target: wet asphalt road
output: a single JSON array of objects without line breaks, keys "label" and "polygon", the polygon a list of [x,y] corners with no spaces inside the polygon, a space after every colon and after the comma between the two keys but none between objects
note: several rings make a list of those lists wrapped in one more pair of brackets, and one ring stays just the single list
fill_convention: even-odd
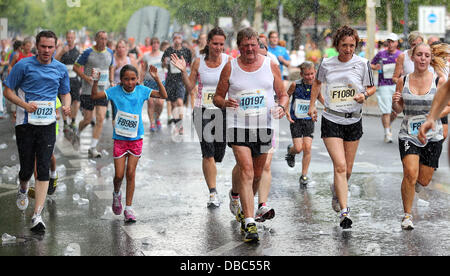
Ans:
[{"label": "wet asphalt road", "polygon": [[[436,173],[430,187],[416,197],[413,212],[416,230],[402,232],[400,224],[403,213],[400,191],[402,168],[396,139],[393,144],[384,144],[380,118],[365,116],[363,123],[365,133],[360,143],[350,184],[349,204],[354,225],[350,231],[341,231],[336,213],[331,208],[331,193],[328,187],[333,178],[331,161],[320,137],[320,121],[316,126],[310,174],[311,182],[306,189],[299,186],[298,181],[301,170],[301,157],[297,156],[296,168],[289,168],[284,159],[286,148],[291,140],[287,121],[283,120],[280,127],[279,149],[274,153],[272,168],[273,180],[269,203],[277,212],[273,220],[258,224],[261,241],[256,245],[243,244],[238,224],[229,211],[228,191],[231,187],[231,170],[235,163],[232,151],[228,148],[223,164],[218,165],[218,191],[223,204],[220,208],[212,210],[206,208],[208,193],[201,169],[201,151],[197,141],[178,142],[173,140],[163,112],[163,131],[153,134],[148,132],[148,119],[145,123],[144,153],[137,170],[134,204],[138,222],[132,225],[125,225],[122,217],[111,214],[113,165],[111,120],[107,120],[99,147],[109,155],[97,160],[87,160],[87,149],[90,142],[91,126],[82,133],[80,152],[75,151],[62,132],[57,139],[56,152],[58,166],[65,165],[65,175],[60,171],[58,191],[47,202],[42,216],[48,228],[44,236],[29,232],[33,200],[24,215],[15,205],[16,187],[14,178],[6,174],[4,167],[18,164],[13,128],[9,120],[0,120],[0,144],[7,144],[7,149],[0,149],[0,167],[2,174],[0,189],[0,234],[7,233],[17,237],[16,242],[0,244],[0,256],[9,255],[21,256],[50,255],[60,256],[66,254],[89,256],[93,255],[182,256],[266,256],[343,255],[450,255],[450,173],[447,157],[447,142],[441,157],[441,167]],[[89,201],[88,205],[80,205],[72,199],[74,193]],[[400,124],[399,119],[393,125],[395,140]],[[185,127],[188,136],[190,127]],[[121,190],[125,191],[125,182]]]}]

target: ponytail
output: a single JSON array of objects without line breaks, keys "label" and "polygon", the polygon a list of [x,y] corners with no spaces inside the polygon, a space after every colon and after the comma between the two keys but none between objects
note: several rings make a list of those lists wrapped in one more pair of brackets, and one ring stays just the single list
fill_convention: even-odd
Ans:
[{"label": "ponytail", "polygon": [[445,43],[437,43],[439,44],[434,44],[430,46],[432,54],[432,59],[430,63],[430,64],[434,69],[436,72],[441,71],[441,72],[445,70],[447,65],[447,60],[450,55],[450,45]]},{"label": "ponytail", "polygon": [[[207,40],[208,44],[213,38],[213,37],[217,35],[222,36],[226,39],[226,35],[224,31],[219,27],[215,27],[215,28],[211,30],[208,34]],[[208,60],[209,56],[209,45],[207,44],[204,49],[200,51],[200,53],[205,55],[205,60]]]}]

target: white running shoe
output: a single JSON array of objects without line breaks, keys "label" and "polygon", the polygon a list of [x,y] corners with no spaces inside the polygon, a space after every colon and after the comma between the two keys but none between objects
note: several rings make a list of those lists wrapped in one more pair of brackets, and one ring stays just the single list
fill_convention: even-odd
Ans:
[{"label": "white running shoe", "polygon": [[334,185],[332,182],[330,185],[330,189],[332,193],[332,200],[331,202],[332,208],[335,212],[339,213],[341,210],[340,211],[340,206],[339,201],[336,194]]},{"label": "white running shoe", "polygon": [[401,225],[402,229],[405,230],[413,230],[414,228],[414,226],[412,220],[413,219],[412,215],[406,213],[402,220]]},{"label": "white running shoe", "polygon": [[390,133],[386,134],[385,135],[384,142],[387,143],[393,143],[392,134]]},{"label": "white running shoe", "polygon": [[101,158],[102,156],[102,154],[98,152],[96,148],[89,148],[88,151],[88,157],[91,158]]},{"label": "white running shoe", "polygon": [[233,199],[232,194],[232,190],[230,190],[229,193],[230,205],[229,205],[231,213],[234,215],[232,216],[236,216],[238,212],[240,209],[240,200],[239,198],[235,199]]},{"label": "white running shoe", "polygon": [[26,193],[21,193],[19,187],[19,190],[17,194],[17,197],[16,204],[19,210],[24,211],[27,209],[29,202],[27,192],[28,194],[28,190]]},{"label": "white running shoe", "polygon": [[220,200],[218,195],[217,192],[212,192],[214,193],[210,193],[209,201],[207,203],[207,207],[210,208],[216,208],[220,207]]},{"label": "white running shoe", "polygon": [[255,221],[260,222],[264,222],[265,220],[269,220],[275,217],[275,210],[266,205],[264,205],[257,209],[255,220]]},{"label": "white running shoe", "polygon": [[34,214],[32,218],[31,224],[32,223],[31,231],[40,232],[41,232],[45,231],[46,227],[44,223],[40,214]]}]

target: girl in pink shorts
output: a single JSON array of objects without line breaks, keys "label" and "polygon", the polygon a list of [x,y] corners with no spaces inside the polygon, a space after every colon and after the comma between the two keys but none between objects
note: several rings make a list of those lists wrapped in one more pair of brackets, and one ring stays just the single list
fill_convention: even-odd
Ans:
[{"label": "girl in pink shorts", "polygon": [[98,92],[99,73],[93,73],[94,83],[91,94],[92,100],[105,99],[110,100],[116,109],[115,123],[113,131],[114,149],[113,155],[115,168],[114,187],[112,209],[115,215],[119,215],[122,213],[121,192],[121,185],[126,172],[127,187],[126,188],[126,206],[124,212],[125,222],[136,222],[135,214],[132,208],[132,204],[135,188],[135,173],[138,161],[142,153],[144,130],[142,119],[142,108],[145,101],[152,97],[166,99],[167,95],[166,91],[158,75],[156,67],[151,66],[149,72],[158,84],[160,91],[152,90],[147,87],[138,84],[138,72],[136,68],[131,65],[125,65],[120,72],[120,77],[121,83],[104,91]]}]

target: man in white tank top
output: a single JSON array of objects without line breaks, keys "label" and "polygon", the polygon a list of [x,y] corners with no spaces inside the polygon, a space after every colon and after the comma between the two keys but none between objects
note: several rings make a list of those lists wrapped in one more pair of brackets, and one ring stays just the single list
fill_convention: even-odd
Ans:
[{"label": "man in white tank top", "polygon": [[[279,119],[285,116],[288,103],[288,97],[284,88],[279,67],[265,57],[258,53],[258,35],[252,28],[245,28],[238,33],[237,42],[241,55],[240,57],[227,63],[222,72],[214,98],[214,105],[220,108],[227,108],[227,143],[233,150],[237,163],[233,171],[233,194],[239,193],[242,209],[238,211],[236,218],[241,224],[241,231],[245,232],[244,242],[258,242],[259,238],[254,217],[254,195],[258,189],[259,183],[268,152],[271,148],[272,132],[271,119]],[[275,92],[279,102],[278,106],[274,100]]]}]

